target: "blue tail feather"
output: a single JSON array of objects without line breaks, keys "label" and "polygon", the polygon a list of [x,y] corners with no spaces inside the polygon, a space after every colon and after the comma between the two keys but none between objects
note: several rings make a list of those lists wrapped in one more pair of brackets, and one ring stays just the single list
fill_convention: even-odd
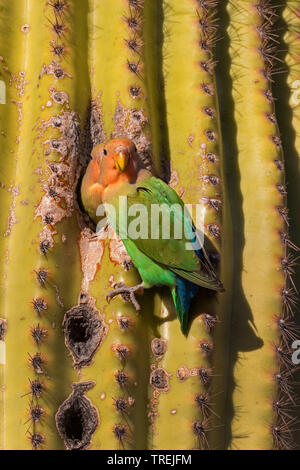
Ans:
[{"label": "blue tail feather", "polygon": [[[188,315],[190,307],[190,303],[197,293],[199,291],[200,287],[192,282],[177,275],[176,278],[176,291],[175,298],[177,298],[177,303],[175,300],[175,306],[180,300],[180,307],[178,304],[177,307],[180,313],[179,317],[181,324],[181,328],[184,333],[186,333],[188,325]],[[195,250],[196,254],[202,263],[205,259],[205,258],[202,250]]]},{"label": "blue tail feather", "polygon": [[200,287],[183,278],[177,276],[176,283],[177,281],[177,289],[176,287],[177,294],[179,298],[180,304],[179,310],[180,308],[180,314],[181,328],[184,333],[186,333],[188,324],[188,314],[190,306],[191,301],[195,296]]}]

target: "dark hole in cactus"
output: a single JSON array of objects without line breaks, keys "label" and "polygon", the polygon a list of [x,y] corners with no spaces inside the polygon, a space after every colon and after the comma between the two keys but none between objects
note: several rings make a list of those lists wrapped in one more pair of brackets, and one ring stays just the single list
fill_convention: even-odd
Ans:
[{"label": "dark hole in cactus", "polygon": [[92,405],[89,399],[84,396],[85,392],[94,386],[94,382],[83,382],[72,384],[73,392],[60,407],[55,417],[57,428],[66,445],[67,449],[72,450],[82,450],[87,448],[90,444],[92,436],[96,429],[99,423],[98,413],[96,407]]},{"label": "dark hole in cactus", "polygon": [[84,420],[83,411],[80,406],[80,402],[78,399],[73,401],[72,407],[71,407],[65,411],[64,419],[65,433],[69,440],[73,440],[74,442],[82,440],[83,434]]},{"label": "dark hole in cactus", "polygon": [[74,360],[73,366],[77,368],[85,366],[91,363],[96,351],[106,337],[108,329],[103,320],[96,309],[87,302],[74,307],[65,314],[63,326],[66,344],[71,353]]},{"label": "dark hole in cactus", "polygon": [[91,335],[90,326],[88,321],[82,318],[76,318],[74,319],[70,319],[69,329],[69,333],[73,342],[78,346],[78,343],[84,342],[85,343],[90,339]]}]

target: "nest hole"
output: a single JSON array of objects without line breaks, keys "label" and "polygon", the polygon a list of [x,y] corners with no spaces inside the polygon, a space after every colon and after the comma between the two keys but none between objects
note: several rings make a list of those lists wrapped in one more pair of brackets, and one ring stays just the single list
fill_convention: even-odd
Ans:
[{"label": "nest hole", "polygon": [[66,313],[63,325],[66,344],[71,353],[74,360],[74,367],[82,367],[88,365],[92,362],[95,353],[107,334],[107,327],[104,322],[104,320],[100,317],[99,312],[88,304],[82,304],[75,307]]},{"label": "nest hole", "polygon": [[66,445],[67,449],[72,450],[84,450],[90,445],[92,436],[96,429],[99,423],[98,415],[96,407],[92,405],[89,399],[84,396],[84,393],[94,385],[89,382],[76,384],[73,384],[73,392],[60,407],[56,415],[56,422],[57,428]]},{"label": "nest hole", "polygon": [[65,411],[63,422],[63,431],[68,441],[73,441],[75,442],[82,441],[84,433],[85,422],[85,418],[82,410],[80,404],[79,400],[76,400],[69,409]]}]

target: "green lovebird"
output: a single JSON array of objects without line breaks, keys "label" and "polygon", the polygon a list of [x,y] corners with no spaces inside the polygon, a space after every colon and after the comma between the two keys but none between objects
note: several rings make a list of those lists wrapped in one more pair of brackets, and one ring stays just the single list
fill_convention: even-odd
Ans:
[{"label": "green lovebird", "polygon": [[[103,207],[107,218],[122,240],[129,255],[141,278],[142,282],[136,286],[120,285],[108,294],[107,301],[120,293],[130,298],[137,310],[139,306],[134,294],[142,294],[145,288],[156,286],[168,286],[171,292],[178,318],[180,322],[182,331],[186,335],[188,327],[188,314],[191,301],[201,286],[216,291],[222,291],[223,288],[203,247],[199,242],[200,238],[195,229],[192,219],[184,208],[184,203],[175,191],[163,181],[146,170],[133,142],[127,139],[115,139],[103,144],[97,145],[92,152],[92,157],[82,181],[81,197],[84,208],[95,223],[99,220],[97,209]],[[132,217],[139,213],[139,225]],[[141,227],[139,231],[135,230],[137,226]]]}]

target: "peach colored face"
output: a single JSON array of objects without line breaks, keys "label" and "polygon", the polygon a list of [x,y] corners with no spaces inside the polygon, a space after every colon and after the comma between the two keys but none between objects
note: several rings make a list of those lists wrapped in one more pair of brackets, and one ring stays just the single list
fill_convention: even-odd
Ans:
[{"label": "peach colored face", "polygon": [[104,144],[97,145],[93,150],[92,153],[93,160],[99,169],[98,182],[104,187],[118,182],[119,181],[134,181],[136,177],[138,169],[138,161],[135,144],[128,139],[114,139]]}]

